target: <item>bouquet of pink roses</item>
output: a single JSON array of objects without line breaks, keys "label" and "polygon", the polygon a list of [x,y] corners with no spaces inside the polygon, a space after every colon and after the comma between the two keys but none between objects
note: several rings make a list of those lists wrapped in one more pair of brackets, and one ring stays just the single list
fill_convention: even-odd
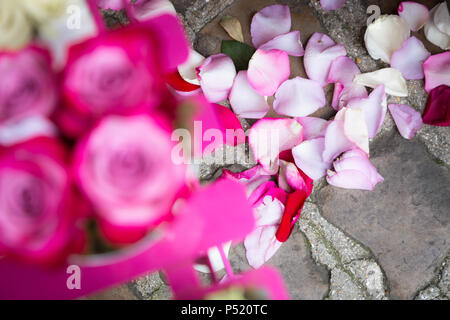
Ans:
[{"label": "bouquet of pink roses", "polygon": [[[231,271],[228,281],[211,288],[202,288],[195,276],[193,264],[211,248],[226,242],[242,240],[254,227],[253,212],[246,198],[244,187],[236,182],[223,180],[201,188],[187,163],[172,161],[175,144],[171,133],[177,129],[192,130],[194,121],[201,121],[203,126],[221,131],[241,126],[230,109],[208,102],[200,96],[186,98],[183,94],[199,87],[183,80],[177,69],[189,56],[189,47],[179,20],[162,5],[149,5],[149,1],[116,1],[117,5],[126,8],[130,22],[127,26],[111,30],[105,28],[98,6],[103,2],[75,0],[34,1],[5,0],[0,3],[0,10],[9,14],[10,24],[0,21],[0,114],[0,298],[74,298],[131,279],[148,272],[164,269],[177,298],[204,298],[221,288],[236,287],[259,287],[266,290],[268,298],[285,298],[286,294],[277,274],[269,268],[233,280]],[[90,255],[106,251],[114,255]],[[223,263],[228,266],[225,254],[221,251]],[[15,37],[18,28],[24,37]],[[79,278],[68,277],[79,272]],[[94,245],[100,240],[102,246]]]}]

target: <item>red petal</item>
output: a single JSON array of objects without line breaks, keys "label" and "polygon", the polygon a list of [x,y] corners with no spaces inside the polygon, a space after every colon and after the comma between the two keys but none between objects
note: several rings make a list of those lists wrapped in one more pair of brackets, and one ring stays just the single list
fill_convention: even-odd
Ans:
[{"label": "red petal", "polygon": [[430,91],[428,102],[423,114],[423,122],[426,124],[438,126],[450,126],[450,87],[446,85],[441,85]]},{"label": "red petal", "polygon": [[184,80],[181,76],[178,71],[176,71],[166,75],[166,82],[174,89],[178,91],[187,92],[195,91],[196,90],[200,88],[200,86],[192,84]]},{"label": "red petal", "polygon": [[281,242],[285,242],[289,237],[292,232],[295,223],[299,217],[304,204],[307,197],[307,193],[302,190],[297,190],[289,195],[286,204],[284,213],[281,222],[277,231],[276,236],[277,240]]}]

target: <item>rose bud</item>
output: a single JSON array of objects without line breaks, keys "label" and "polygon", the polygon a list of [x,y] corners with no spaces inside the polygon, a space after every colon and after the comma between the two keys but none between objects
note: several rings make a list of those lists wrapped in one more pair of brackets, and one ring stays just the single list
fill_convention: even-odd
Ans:
[{"label": "rose bud", "polygon": [[64,163],[65,157],[64,151],[55,139],[47,138],[37,138],[1,150],[0,155],[0,255],[4,255],[30,263],[34,263],[48,266],[63,262],[69,253],[82,251],[84,244],[84,236],[75,225],[80,213],[79,207],[80,201],[76,196],[73,190],[69,173]]},{"label": "rose bud", "polygon": [[99,36],[75,45],[70,48],[68,54],[67,65],[64,72],[62,89],[65,102],[68,106],[87,117],[96,118],[105,114],[131,114],[139,110],[153,110],[160,102],[165,88],[162,67],[158,62],[158,45],[150,30],[137,25],[104,33]]},{"label": "rose bud", "polygon": [[29,47],[23,50],[15,52],[0,52],[0,124],[8,124],[19,121],[26,117],[37,115],[47,116],[54,108],[57,98],[55,79],[51,69],[51,60],[50,55],[46,50],[35,47]]},{"label": "rose bud", "polygon": [[172,150],[174,144],[171,140],[171,131],[160,122],[146,114],[130,116],[119,116],[113,115],[103,118],[85,139],[81,140],[76,149],[74,170],[76,178],[81,188],[96,209],[103,234],[111,242],[117,244],[125,244],[134,242],[145,236],[148,230],[170,217],[172,205],[177,195],[185,184],[185,167],[181,165],[175,165],[171,158]]}]

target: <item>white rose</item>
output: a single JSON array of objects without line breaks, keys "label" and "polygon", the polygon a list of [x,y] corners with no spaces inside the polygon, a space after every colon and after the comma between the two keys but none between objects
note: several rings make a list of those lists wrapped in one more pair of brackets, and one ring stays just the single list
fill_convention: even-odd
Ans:
[{"label": "white rose", "polygon": [[36,22],[40,23],[48,19],[53,17],[60,16],[65,13],[65,10],[67,6],[67,0],[20,0],[21,3],[28,15],[33,18]]},{"label": "white rose", "polygon": [[18,4],[16,0],[0,0],[0,50],[5,49],[19,49],[28,43],[32,35],[32,29],[31,24],[24,10],[20,4]]},{"label": "white rose", "polygon": [[[59,0],[64,4],[59,15],[55,14],[38,25],[38,39],[47,46],[52,53],[54,66],[57,69],[62,68],[65,64],[68,47],[74,44],[82,41],[97,34],[97,28],[86,1],[82,0]],[[49,0],[35,0],[39,2],[51,1]],[[23,1],[32,1],[30,0],[20,0]]]}]

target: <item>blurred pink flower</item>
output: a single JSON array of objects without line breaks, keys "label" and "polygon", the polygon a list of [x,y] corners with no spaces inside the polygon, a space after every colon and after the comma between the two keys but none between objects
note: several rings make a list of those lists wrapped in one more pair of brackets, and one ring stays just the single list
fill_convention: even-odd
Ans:
[{"label": "blurred pink flower", "polygon": [[106,33],[73,46],[69,50],[67,65],[64,72],[62,89],[66,104],[80,112],[95,117],[109,113],[129,114],[141,109],[151,109],[156,107],[161,100],[162,92],[164,85],[164,79],[161,66],[158,62],[158,44],[149,29],[138,26],[133,26]]},{"label": "blurred pink flower", "polygon": [[0,52],[0,126],[20,120],[26,117],[37,115],[48,115],[53,109],[57,100],[56,83],[51,68],[51,60],[50,55],[46,50],[31,46],[20,51],[12,52]]},{"label": "blurred pink flower", "polygon": [[0,254],[6,254],[26,262],[49,265],[63,262],[69,253],[81,251],[84,246],[84,236],[75,226],[76,219],[80,216],[82,203],[73,190],[69,173],[66,168],[64,151],[62,147],[56,140],[49,138],[37,138],[0,151]]},{"label": "blurred pink flower", "polygon": [[77,147],[75,157],[75,164],[74,168],[77,181],[84,192],[96,208],[102,230],[106,237],[112,242],[121,244],[135,242],[144,236],[148,230],[169,217],[173,203],[185,183],[185,167],[181,165],[175,165],[171,158],[173,144],[170,138],[170,129],[161,122],[145,114],[130,116],[113,116],[105,117]]}]

